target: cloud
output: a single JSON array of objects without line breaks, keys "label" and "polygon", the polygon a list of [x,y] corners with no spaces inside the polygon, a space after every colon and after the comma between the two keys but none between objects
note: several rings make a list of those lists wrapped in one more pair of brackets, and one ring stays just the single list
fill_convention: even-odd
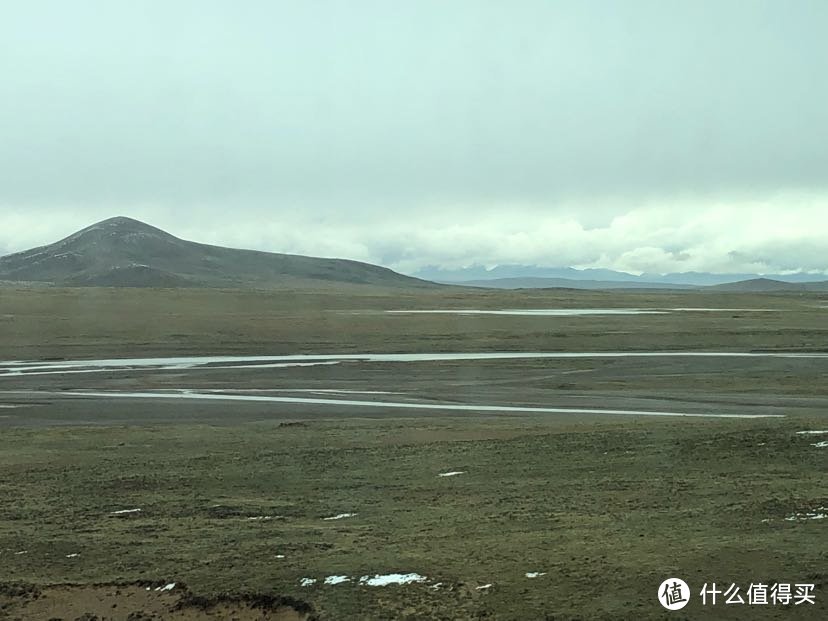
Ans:
[{"label": "cloud", "polygon": [[117,214],[133,215],[188,237],[213,243],[374,261],[408,271],[429,263],[449,266],[508,262],[611,267],[636,271],[771,269],[825,269],[824,198],[828,193],[828,82],[822,79],[828,48],[828,2],[802,0],[793,7],[771,0],[742,3],[701,0],[680,3],[524,0],[520,3],[424,0],[413,2],[310,0],[300,3],[206,0],[149,0],[138,2],[32,0],[4,8],[0,37],[0,246],[15,251],[65,235],[88,223]]},{"label": "cloud", "polygon": [[[248,217],[228,219],[225,209],[200,207],[200,217],[184,221],[161,206],[140,205],[117,212],[145,220],[184,238],[220,245],[317,256],[342,257],[382,264],[410,274],[430,264],[453,268],[465,266],[519,264],[550,266],[602,267],[637,273],[659,273],[697,271],[731,273],[828,272],[828,194],[783,193],[763,197],[717,197],[651,200],[622,205],[612,198],[598,208],[617,214],[602,224],[587,226],[578,220],[578,204],[425,204],[402,217],[394,211],[361,214],[321,213],[313,209],[284,212],[253,207],[239,208]],[[57,208],[47,213],[40,210],[31,214],[6,209],[0,212],[0,244],[15,250],[53,241],[93,221],[81,221],[67,208]],[[96,219],[116,215],[102,208],[94,212]],[[584,213],[593,213],[597,198],[583,206]]]}]

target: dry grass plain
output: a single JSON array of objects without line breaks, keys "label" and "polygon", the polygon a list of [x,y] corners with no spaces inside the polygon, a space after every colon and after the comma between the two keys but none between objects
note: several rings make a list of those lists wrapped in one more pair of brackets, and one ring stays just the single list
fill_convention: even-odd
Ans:
[{"label": "dry grass plain", "polygon": [[[307,368],[152,370],[79,374],[0,375],[1,403],[0,429],[0,619],[313,619],[823,619],[828,609],[828,520],[808,518],[828,506],[827,449],[814,446],[826,437],[796,432],[828,429],[828,358],[585,358],[544,360],[345,363]],[[0,361],[164,356],[503,351],[624,352],[665,351],[828,352],[828,296],[637,292],[439,290],[413,293],[353,287],[312,291],[247,291],[0,288]],[[79,389],[140,391],[176,389],[242,391],[384,391],[418,404],[488,404],[680,411],[701,414],[773,414],[780,418],[728,419],[421,410],[304,404],[79,398],[59,394]],[[696,594],[704,582],[747,585],[758,582],[815,583],[816,605],[703,607]],[[571,317],[384,313],[390,310],[604,308],[726,308],[732,310]],[[657,584],[669,576],[683,577],[695,591],[686,609],[668,614],[655,600]],[[361,576],[411,572],[427,577],[425,583],[380,587],[358,584]],[[323,584],[329,576],[347,576],[349,582]],[[172,581],[178,586],[168,593],[153,590]]]}]

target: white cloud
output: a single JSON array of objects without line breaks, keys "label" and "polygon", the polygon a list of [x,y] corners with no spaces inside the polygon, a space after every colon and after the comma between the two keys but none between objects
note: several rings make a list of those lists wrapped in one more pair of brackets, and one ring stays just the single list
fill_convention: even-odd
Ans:
[{"label": "white cloud", "polygon": [[[804,271],[826,273],[828,269],[828,194],[792,192],[761,197],[657,199],[628,204],[590,199],[552,206],[533,204],[430,204],[389,211],[365,210],[354,213],[302,209],[274,210],[251,208],[173,208],[151,205],[123,207],[117,213],[94,207],[78,213],[65,206],[30,213],[8,208],[0,210],[0,246],[15,251],[50,242],[94,221],[114,215],[131,215],[190,240],[229,246],[319,256],[342,257],[382,264],[409,273],[429,264],[452,268],[471,265],[526,264],[549,266],[602,267],[638,273],[700,271],[724,273],[752,272],[767,273]],[[615,214],[597,225],[591,214]],[[182,219],[175,213],[199,213],[199,217]],[[585,214],[589,227],[580,221],[579,212]]]}]

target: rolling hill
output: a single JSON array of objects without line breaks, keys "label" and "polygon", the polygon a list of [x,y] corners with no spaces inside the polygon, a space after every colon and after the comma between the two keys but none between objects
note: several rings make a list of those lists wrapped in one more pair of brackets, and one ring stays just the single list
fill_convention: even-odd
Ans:
[{"label": "rolling hill", "polygon": [[5,256],[0,258],[0,281],[48,283],[66,286],[187,287],[268,287],[330,283],[363,284],[397,288],[438,287],[434,283],[400,274],[383,267],[351,260],[320,258],[227,248],[183,240],[155,227],[127,217],[116,217],[92,225],[52,244]]},{"label": "rolling hill", "polygon": [[600,280],[579,280],[564,278],[538,278],[527,277],[523,278],[501,278],[452,282],[446,281],[442,284],[468,286],[484,288],[505,289],[525,289],[562,288],[592,290],[625,289],[659,289],[684,290],[697,288],[690,285],[684,285],[668,283]]},{"label": "rolling hill", "polygon": [[715,285],[704,286],[658,282],[605,281],[597,280],[576,280],[560,278],[503,278],[496,279],[456,282],[446,282],[442,284],[497,289],[524,289],[563,288],[585,290],[643,290],[702,291],[716,292],[751,293],[828,292],[828,281],[798,282],[788,282],[766,278],[754,278]]},{"label": "rolling hill", "polygon": [[760,293],[783,292],[828,292],[828,281],[807,282],[793,283],[767,278],[754,278],[750,279],[708,287],[706,290],[726,292],[743,292]]},{"label": "rolling hill", "polygon": [[[824,275],[816,273],[769,274],[686,272],[662,274],[650,273],[634,274],[606,269],[559,267],[544,267],[533,265],[507,265],[490,268],[478,265],[455,269],[445,269],[438,266],[426,266],[411,275],[444,284],[506,289],[532,288],[619,289],[700,289],[722,285],[726,291],[733,283],[747,282],[744,286],[747,291],[786,291],[790,290],[823,291],[828,287]],[[737,286],[732,289],[737,291],[741,288]]]}]

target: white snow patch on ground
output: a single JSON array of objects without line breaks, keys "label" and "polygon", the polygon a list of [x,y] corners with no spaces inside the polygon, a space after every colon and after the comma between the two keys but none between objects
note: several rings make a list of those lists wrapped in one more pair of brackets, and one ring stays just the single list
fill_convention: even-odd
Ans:
[{"label": "white snow patch on ground", "polygon": [[329,521],[333,520],[337,520],[349,518],[354,517],[358,514],[355,513],[344,513],[340,514],[336,514],[338,515],[323,518],[323,520]]},{"label": "white snow patch on ground", "polygon": [[68,554],[67,553],[66,558],[74,558],[79,557],[79,553],[73,553],[72,554]]},{"label": "white snow patch on ground", "polygon": [[810,445],[819,448],[824,448],[828,447],[828,441],[822,441],[815,443],[813,443]]},{"label": "white snow patch on ground", "polygon": [[528,572],[524,575],[528,578],[535,578],[546,575],[546,572]]},{"label": "white snow patch on ground", "polygon": [[489,589],[494,585],[491,583],[488,584],[476,587],[476,590],[487,590]]},{"label": "white snow patch on ground", "polygon": [[10,409],[22,407],[24,407],[20,405],[6,404],[0,404],[0,409]]},{"label": "white snow patch on ground", "polygon": [[451,472],[440,473],[436,476],[441,477],[450,477],[465,474],[465,471],[449,471]]},{"label": "white snow patch on ground", "polygon": [[118,515],[133,514],[138,513],[142,511],[142,509],[138,508],[134,508],[136,509],[126,509],[114,511],[109,514],[114,515]]},{"label": "white snow patch on ground", "polygon": [[21,551],[15,552],[15,555],[23,555],[28,553],[28,551],[26,550]]},{"label": "white snow patch on ground", "polygon": [[416,573],[401,574],[395,573],[382,575],[362,576],[359,580],[359,584],[367,586],[377,586],[400,585],[425,582],[428,578]]},{"label": "white snow patch on ground", "polygon": [[261,516],[253,516],[245,518],[249,521],[268,521],[276,519],[281,519],[284,517],[279,515],[275,516],[267,515],[263,515]]},{"label": "white snow patch on ground", "polygon": [[821,506],[814,509],[814,510],[802,513],[796,513],[783,519],[786,521],[816,520],[826,519],[828,515],[822,511],[828,511],[828,507]]},{"label": "white snow patch on ground", "polygon": [[275,558],[280,559],[284,559],[285,557],[286,556],[282,554],[279,554],[275,555]]},{"label": "white snow patch on ground", "polygon": [[176,583],[169,583],[161,587],[158,587],[154,590],[162,592],[165,591],[170,591],[174,589],[176,585]]},{"label": "white snow patch on ground", "polygon": [[329,585],[335,585],[350,582],[351,579],[347,576],[341,575],[335,575],[333,576],[329,576],[324,579],[324,584]]},{"label": "white snow patch on ground", "polygon": [[799,431],[795,433],[798,435],[821,435],[828,434],[828,430],[806,430],[804,431]]},{"label": "white snow patch on ground", "polygon": [[299,582],[301,587],[306,587],[311,586],[317,582],[317,580],[312,578],[301,578]]}]

